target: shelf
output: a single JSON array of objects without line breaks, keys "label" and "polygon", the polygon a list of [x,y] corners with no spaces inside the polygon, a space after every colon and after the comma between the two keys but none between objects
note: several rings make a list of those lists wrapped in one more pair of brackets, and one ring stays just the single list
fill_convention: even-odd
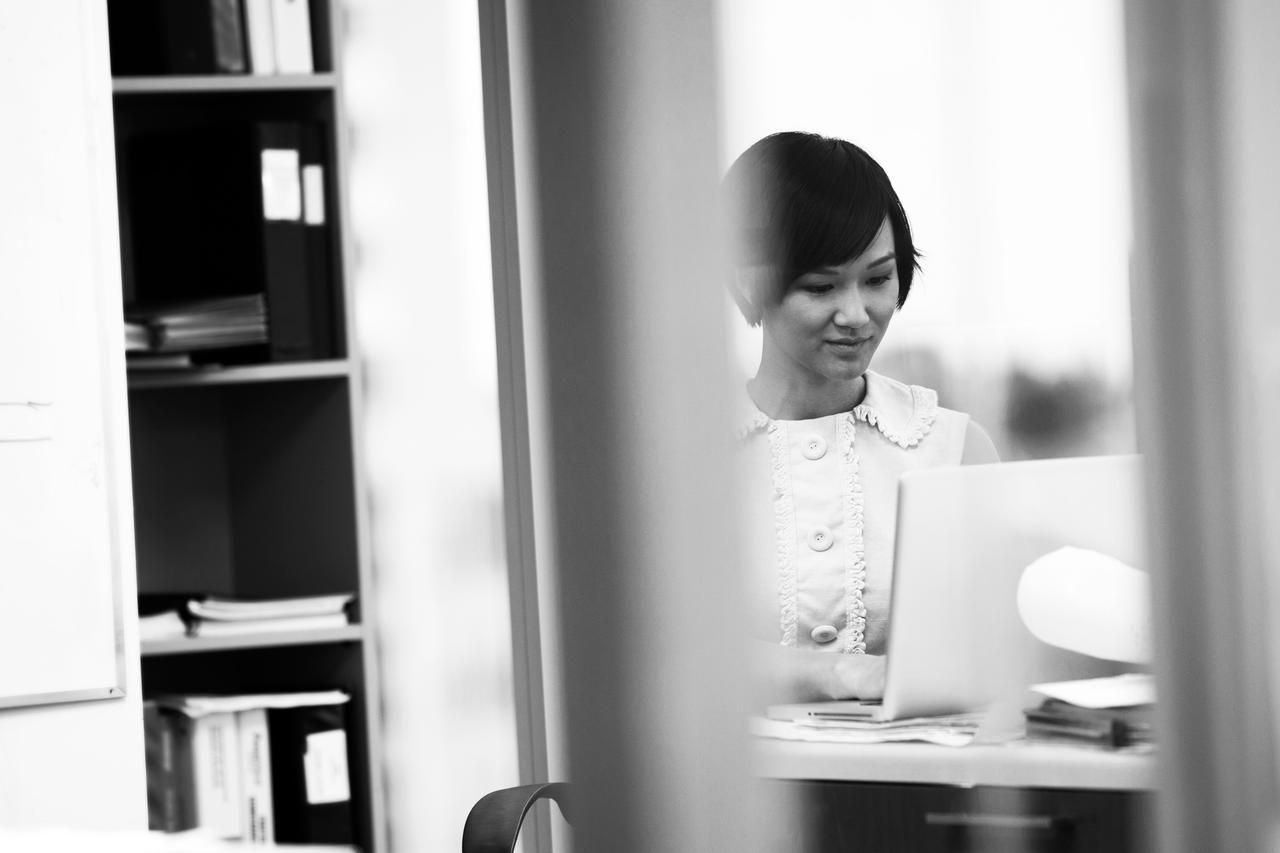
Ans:
[{"label": "shelf", "polygon": [[310,631],[276,632],[231,637],[189,638],[143,641],[141,645],[143,657],[213,652],[236,649],[273,648],[288,646],[360,641],[363,637],[363,627],[358,624],[344,627]]},{"label": "shelf", "polygon": [[242,366],[196,368],[189,370],[159,371],[133,371],[128,374],[128,385],[130,389],[184,388],[218,385],[235,385],[271,382],[286,382],[302,380],[346,377],[350,375],[351,365],[347,360],[336,359],[330,360],[280,363]]},{"label": "shelf", "polygon": [[336,75],[330,72],[312,74],[250,75],[225,74],[221,75],[185,76],[172,75],[158,76],[113,77],[113,92],[118,95],[183,93],[303,90],[332,90],[336,88]]}]

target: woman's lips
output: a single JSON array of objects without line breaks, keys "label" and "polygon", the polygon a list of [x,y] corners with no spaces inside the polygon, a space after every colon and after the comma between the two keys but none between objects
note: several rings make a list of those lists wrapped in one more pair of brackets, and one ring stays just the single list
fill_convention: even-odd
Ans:
[{"label": "woman's lips", "polygon": [[828,340],[825,342],[839,349],[855,349],[868,341],[870,338],[865,337],[863,338],[845,338]]}]

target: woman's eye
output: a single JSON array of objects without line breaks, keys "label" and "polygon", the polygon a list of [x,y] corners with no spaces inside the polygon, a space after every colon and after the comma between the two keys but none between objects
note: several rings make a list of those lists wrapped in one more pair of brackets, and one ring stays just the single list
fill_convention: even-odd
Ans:
[{"label": "woman's eye", "polygon": [[801,286],[801,289],[805,292],[813,294],[821,294],[829,292],[833,289],[833,285],[829,284],[806,284]]},{"label": "woman's eye", "polygon": [[885,285],[893,278],[893,274],[885,274],[868,279],[867,284],[874,287],[879,287]]}]

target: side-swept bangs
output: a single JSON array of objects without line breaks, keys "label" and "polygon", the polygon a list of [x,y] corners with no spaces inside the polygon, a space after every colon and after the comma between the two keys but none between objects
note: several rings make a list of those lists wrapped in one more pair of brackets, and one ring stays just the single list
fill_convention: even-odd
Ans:
[{"label": "side-swept bangs", "polygon": [[[902,205],[882,167],[862,149],[846,141],[807,133],[787,132],[767,136],[746,150],[729,169],[724,182],[724,196],[732,229],[731,248],[741,284],[732,290],[745,317],[753,326],[759,322],[763,299],[779,299],[791,282],[811,269],[848,263],[867,249],[887,218],[894,238],[899,284],[899,308],[905,303],[919,259]],[[767,270],[768,275],[741,275],[742,269]]]}]

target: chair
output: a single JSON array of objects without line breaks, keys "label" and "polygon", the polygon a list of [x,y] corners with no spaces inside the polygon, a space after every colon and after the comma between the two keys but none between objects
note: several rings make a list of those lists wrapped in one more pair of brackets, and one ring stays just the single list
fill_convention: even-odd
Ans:
[{"label": "chair", "polygon": [[462,853],[512,853],[515,849],[520,830],[527,812],[540,799],[548,799],[557,803],[566,820],[570,819],[567,783],[539,783],[498,790],[485,795],[471,809],[465,822],[462,840]]}]

